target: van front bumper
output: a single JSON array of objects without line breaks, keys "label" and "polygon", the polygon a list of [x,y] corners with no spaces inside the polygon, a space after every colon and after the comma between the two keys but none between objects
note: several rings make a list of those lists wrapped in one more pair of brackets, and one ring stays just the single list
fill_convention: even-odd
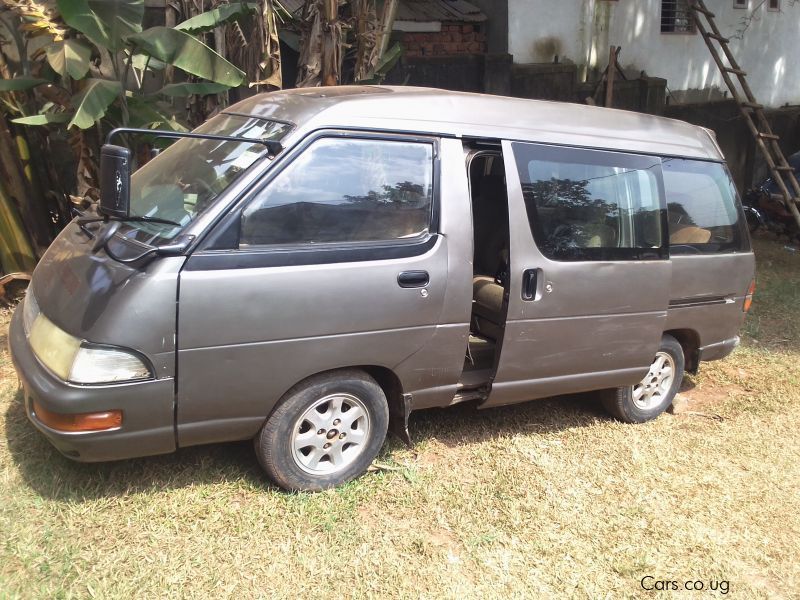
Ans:
[{"label": "van front bumper", "polygon": [[[69,384],[57,378],[38,361],[31,349],[23,330],[22,311],[17,309],[12,318],[9,330],[9,346],[12,360],[24,391],[25,410],[29,419],[61,453],[72,459],[84,462],[106,461],[173,452],[176,448],[174,428],[174,381],[170,378],[124,384],[83,386]],[[34,401],[45,410],[60,414],[87,413],[114,410],[123,410],[122,426],[113,430],[81,432],[64,432],[50,428],[38,419],[33,408]]]}]

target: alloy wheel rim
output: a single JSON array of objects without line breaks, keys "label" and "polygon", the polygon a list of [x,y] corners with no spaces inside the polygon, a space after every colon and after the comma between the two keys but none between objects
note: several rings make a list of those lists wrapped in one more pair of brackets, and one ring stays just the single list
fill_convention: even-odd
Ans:
[{"label": "alloy wheel rim", "polygon": [[356,396],[344,393],[338,393],[323,397],[312,404],[294,424],[290,440],[293,458],[298,467],[308,473],[316,475],[327,475],[341,472],[351,465],[363,452],[369,439],[370,425],[369,414],[365,404]]},{"label": "alloy wheel rim", "polygon": [[649,410],[661,405],[669,393],[675,378],[675,362],[671,355],[663,351],[659,351],[650,367],[648,373],[642,381],[633,387],[633,402],[638,409]]}]

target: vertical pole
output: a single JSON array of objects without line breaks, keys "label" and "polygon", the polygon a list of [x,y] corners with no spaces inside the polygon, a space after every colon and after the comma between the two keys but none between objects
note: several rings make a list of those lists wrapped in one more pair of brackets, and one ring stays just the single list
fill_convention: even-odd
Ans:
[{"label": "vertical pole", "polygon": [[613,99],[613,88],[616,71],[617,70],[616,63],[616,47],[612,45],[609,51],[609,60],[606,75],[606,82],[605,107],[612,107]]}]

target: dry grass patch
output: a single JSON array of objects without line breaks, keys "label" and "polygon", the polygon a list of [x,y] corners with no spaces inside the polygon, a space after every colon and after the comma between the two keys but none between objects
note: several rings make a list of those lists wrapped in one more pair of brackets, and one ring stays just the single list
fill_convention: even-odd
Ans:
[{"label": "dry grass patch", "polygon": [[379,462],[393,466],[338,489],[320,494],[286,494],[266,485],[248,443],[184,449],[174,455],[99,465],[76,464],[59,456],[25,420],[5,346],[0,355],[0,549],[0,595],[12,597],[303,597],[333,594],[345,597],[619,597],[667,597],[640,589],[645,574],[668,580],[729,581],[731,597],[796,597],[800,584],[800,496],[795,489],[800,469],[800,365],[800,333],[793,313],[800,304],[800,257],[783,251],[780,243],[758,243],[760,287],[744,346],[726,361],[704,365],[699,375],[690,378],[674,413],[642,426],[621,425],[607,418],[591,395],[483,411],[464,406],[412,415],[411,431],[418,444],[411,451],[392,441],[383,451]]}]

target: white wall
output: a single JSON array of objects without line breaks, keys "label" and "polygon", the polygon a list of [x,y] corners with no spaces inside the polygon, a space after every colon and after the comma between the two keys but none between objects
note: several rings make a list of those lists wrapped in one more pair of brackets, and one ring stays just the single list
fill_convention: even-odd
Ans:
[{"label": "white wall", "polygon": [[[661,34],[660,29],[660,0],[560,0],[509,0],[509,49],[516,63],[553,62],[551,48],[558,48],[560,61],[570,60],[580,65],[605,68],[609,44],[622,46],[620,63],[627,68],[667,79],[674,101],[692,101],[721,95],[725,87],[716,65],[699,34]],[[782,0],[782,12],[767,11],[765,2],[741,40],[731,40],[730,46],[738,62],[748,74],[748,81],[758,100],[768,106],[800,103],[800,3],[792,7],[790,0]],[[723,35],[733,36],[740,27],[740,21],[750,10],[733,9],[733,0],[706,0],[707,7],[716,14],[716,21]],[[748,0],[751,10],[762,0]]]}]

